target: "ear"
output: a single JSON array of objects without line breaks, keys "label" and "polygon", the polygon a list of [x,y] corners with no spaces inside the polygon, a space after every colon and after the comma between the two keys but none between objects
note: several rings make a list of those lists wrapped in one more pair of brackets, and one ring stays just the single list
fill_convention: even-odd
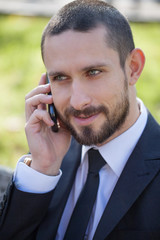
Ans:
[{"label": "ear", "polygon": [[137,81],[140,76],[144,66],[145,62],[145,58],[144,54],[142,50],[138,48],[134,48],[136,49],[133,49],[129,56],[128,61],[128,68],[129,72],[128,70],[129,76],[128,76],[129,81],[129,85],[135,85]]}]

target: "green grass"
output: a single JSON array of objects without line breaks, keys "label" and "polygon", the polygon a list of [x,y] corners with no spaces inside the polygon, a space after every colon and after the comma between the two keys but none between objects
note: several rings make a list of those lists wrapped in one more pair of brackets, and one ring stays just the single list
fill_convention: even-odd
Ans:
[{"label": "green grass", "polygon": [[[14,168],[19,157],[28,151],[27,141],[26,140],[24,130],[25,121],[24,112],[24,97],[29,91],[37,85],[41,75],[45,70],[41,59],[40,46],[41,34],[49,18],[10,16],[0,16],[0,74],[1,78],[0,85],[0,109],[1,113],[0,120],[0,164]],[[136,47],[140,47],[144,50],[146,57],[146,63],[145,68],[137,86],[137,91],[138,95],[144,102],[156,119],[160,122],[160,82],[159,78],[160,74],[160,46],[159,42],[160,36],[160,24],[156,23],[144,24],[133,23],[131,24],[135,39]]]},{"label": "green grass", "polygon": [[132,28],[136,45],[136,47],[140,47],[144,52],[146,57],[146,61],[144,69],[140,78],[137,84],[137,92],[139,97],[143,99],[144,102],[154,116],[157,120],[159,123],[160,121],[160,23],[149,23],[147,24],[131,24]]},{"label": "green grass", "polygon": [[42,73],[45,70],[41,59],[40,46],[40,41],[42,32],[48,20],[45,18],[40,18],[12,16],[0,16],[0,72],[1,76],[0,87],[1,91],[0,100],[1,117],[0,118],[0,164],[9,166],[14,168],[17,160],[20,156],[28,151],[27,145],[24,132],[24,126],[25,122],[24,113],[24,97],[30,90],[36,86]]}]

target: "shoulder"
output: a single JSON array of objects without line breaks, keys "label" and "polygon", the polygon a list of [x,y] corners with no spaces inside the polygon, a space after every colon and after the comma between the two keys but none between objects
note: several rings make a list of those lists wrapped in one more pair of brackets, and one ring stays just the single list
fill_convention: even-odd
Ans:
[{"label": "shoulder", "polygon": [[146,126],[138,143],[139,148],[146,154],[149,156],[155,156],[155,157],[160,159],[160,125],[158,123],[150,113],[148,113],[148,118]]}]

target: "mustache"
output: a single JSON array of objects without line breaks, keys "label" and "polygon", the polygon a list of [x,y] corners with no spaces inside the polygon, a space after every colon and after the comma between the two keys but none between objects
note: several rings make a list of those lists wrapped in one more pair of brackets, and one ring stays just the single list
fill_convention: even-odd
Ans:
[{"label": "mustache", "polygon": [[104,115],[108,115],[108,109],[102,105],[101,106],[95,107],[94,106],[86,107],[85,109],[81,110],[77,110],[72,107],[67,108],[65,111],[65,115],[68,119],[70,115],[71,117],[71,115],[75,117],[78,117],[82,115],[85,117],[88,117],[92,115],[100,113],[100,112],[106,114]]}]

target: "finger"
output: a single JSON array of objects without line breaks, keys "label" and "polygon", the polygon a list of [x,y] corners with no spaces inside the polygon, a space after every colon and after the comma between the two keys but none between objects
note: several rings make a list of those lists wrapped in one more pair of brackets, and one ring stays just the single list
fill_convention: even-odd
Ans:
[{"label": "finger", "polygon": [[41,110],[47,110],[47,108],[46,104],[40,104],[40,106],[39,104],[37,108]]},{"label": "finger", "polygon": [[27,99],[35,95],[42,93],[46,94],[46,93],[50,92],[51,88],[50,90],[50,84],[48,83],[46,83],[46,75],[47,74],[43,73],[39,82],[39,85],[31,91],[26,95],[25,99]]},{"label": "finger", "polygon": [[[48,85],[50,83],[47,83],[47,78],[46,73],[43,73],[40,80],[39,85],[43,85],[44,84]],[[38,106],[38,109],[46,110],[47,109],[45,104],[42,104]],[[47,87],[48,89],[48,86]],[[48,92],[47,91],[47,93],[48,93]]]},{"label": "finger", "polygon": [[47,73],[43,73],[39,82],[39,85],[42,85],[47,83],[46,74]]},{"label": "finger", "polygon": [[[28,121],[28,120],[32,114],[38,107],[39,105],[43,105],[50,104],[53,102],[53,99],[51,95],[37,94],[39,95],[36,95],[26,100],[25,108],[26,116],[26,121]],[[39,110],[41,109],[43,108],[39,108]]]},{"label": "finger", "polygon": [[36,95],[41,94],[46,94],[50,92],[51,91],[50,86],[50,84],[46,84],[44,85],[40,85],[38,86],[32,90],[25,96],[25,100],[26,100]]},{"label": "finger", "polygon": [[26,128],[25,126],[26,131],[30,130],[30,129],[34,128],[36,132],[42,131],[41,130],[43,126],[47,126],[50,127],[54,125],[54,123],[50,117],[48,113],[48,112],[41,110],[36,109],[31,116],[28,122],[26,124]]}]

